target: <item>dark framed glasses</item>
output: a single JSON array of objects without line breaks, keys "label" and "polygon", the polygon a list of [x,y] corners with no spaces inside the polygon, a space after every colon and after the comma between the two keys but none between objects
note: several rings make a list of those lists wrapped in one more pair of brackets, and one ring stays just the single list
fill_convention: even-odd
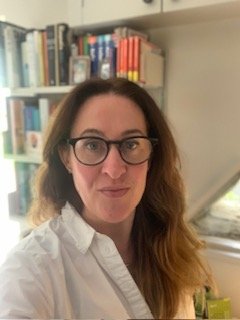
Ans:
[{"label": "dark framed glasses", "polygon": [[128,164],[135,165],[140,164],[146,161],[150,158],[153,151],[153,147],[158,143],[158,139],[146,137],[147,136],[136,136],[125,138],[121,140],[106,140],[100,137],[88,136],[83,137],[71,138],[66,140],[67,143],[73,147],[76,158],[79,162],[85,165],[92,166],[102,163],[107,157],[110,149],[110,145],[116,145],[120,155],[123,160]]}]

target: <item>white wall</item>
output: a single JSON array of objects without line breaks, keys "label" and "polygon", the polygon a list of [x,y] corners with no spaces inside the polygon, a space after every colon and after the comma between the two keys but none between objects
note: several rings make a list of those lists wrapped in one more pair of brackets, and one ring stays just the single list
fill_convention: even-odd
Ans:
[{"label": "white wall", "polygon": [[5,18],[6,21],[20,25],[27,28],[44,28],[48,24],[62,22],[66,22],[67,12],[67,0],[5,0],[0,0],[0,19]]},{"label": "white wall", "polygon": [[231,171],[233,167],[240,164],[240,148],[239,144],[240,130],[239,120],[240,116],[240,19],[194,24],[151,30],[151,39],[166,49],[166,82],[165,93],[166,111],[173,126],[182,155],[184,174],[188,190],[190,207],[195,205],[222,176],[226,176],[226,171]]},{"label": "white wall", "polygon": [[[166,49],[166,66],[165,101],[166,111],[172,125],[182,156],[184,175],[188,191],[190,211],[210,192],[217,183],[234,171],[236,167],[240,168],[240,146],[239,142],[240,132],[240,18],[238,19],[185,25],[151,30],[151,39]],[[222,296],[231,296],[234,316],[240,317],[240,307],[239,303],[240,293],[239,281],[240,277],[240,259],[228,258],[209,250],[207,255]]]},{"label": "white wall", "polygon": [[207,258],[210,266],[214,274],[215,279],[221,296],[224,297],[229,297],[231,300],[232,313],[232,317],[236,319],[240,319],[240,308],[239,304],[240,294],[240,254],[234,253],[236,254],[231,254],[221,251],[209,249],[206,253]]}]

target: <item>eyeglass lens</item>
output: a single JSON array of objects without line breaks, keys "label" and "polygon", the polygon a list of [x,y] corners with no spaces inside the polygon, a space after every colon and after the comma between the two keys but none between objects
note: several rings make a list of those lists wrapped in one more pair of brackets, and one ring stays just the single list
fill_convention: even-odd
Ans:
[{"label": "eyeglass lens", "polygon": [[144,137],[134,137],[130,138],[117,142],[112,141],[108,142],[101,138],[92,137],[80,138],[75,144],[75,148],[74,149],[75,155],[80,162],[84,164],[91,165],[97,164],[105,160],[109,152],[110,144],[116,144],[121,156],[124,161],[130,164],[138,164],[148,160],[152,151],[152,146],[151,141]]}]

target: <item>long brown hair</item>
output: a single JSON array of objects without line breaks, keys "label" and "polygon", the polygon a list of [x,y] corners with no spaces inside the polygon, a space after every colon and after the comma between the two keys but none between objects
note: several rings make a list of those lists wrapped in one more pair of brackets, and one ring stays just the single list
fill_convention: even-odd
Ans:
[{"label": "long brown hair", "polygon": [[47,134],[43,152],[43,162],[39,169],[34,190],[35,197],[30,210],[30,214],[33,221],[38,224],[60,213],[62,207],[68,200],[81,214],[82,202],[73,184],[72,176],[68,173],[59,156],[59,147],[64,139],[69,138],[71,128],[76,114],[86,100],[94,96],[108,93],[112,93],[129,98],[139,106],[145,115],[149,137],[158,138],[158,143],[154,150],[147,178],[146,188],[141,201],[138,206],[133,227],[132,234],[135,256],[135,260],[132,270],[134,278],[147,302],[155,318],[172,318],[176,313],[183,296],[187,292],[192,292],[197,288],[206,284],[211,279],[198,254],[198,249],[202,248],[202,244],[184,220],[185,206],[185,199],[184,188],[180,172],[180,162],[177,147],[164,115],[149,94],[142,88],[136,84],[125,79],[115,78],[106,80],[98,79],[92,79],[78,85],[70,92],[58,107]]}]

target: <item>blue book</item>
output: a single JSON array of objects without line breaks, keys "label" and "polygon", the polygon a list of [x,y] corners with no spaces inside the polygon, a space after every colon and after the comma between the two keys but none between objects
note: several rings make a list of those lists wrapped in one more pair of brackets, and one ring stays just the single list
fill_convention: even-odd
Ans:
[{"label": "blue book", "polygon": [[90,35],[88,38],[89,52],[91,63],[91,76],[97,76],[98,74],[98,47],[97,36],[93,35]]},{"label": "blue book", "polygon": [[24,111],[24,117],[25,131],[29,131],[33,130],[33,107],[31,106],[25,106]]}]

